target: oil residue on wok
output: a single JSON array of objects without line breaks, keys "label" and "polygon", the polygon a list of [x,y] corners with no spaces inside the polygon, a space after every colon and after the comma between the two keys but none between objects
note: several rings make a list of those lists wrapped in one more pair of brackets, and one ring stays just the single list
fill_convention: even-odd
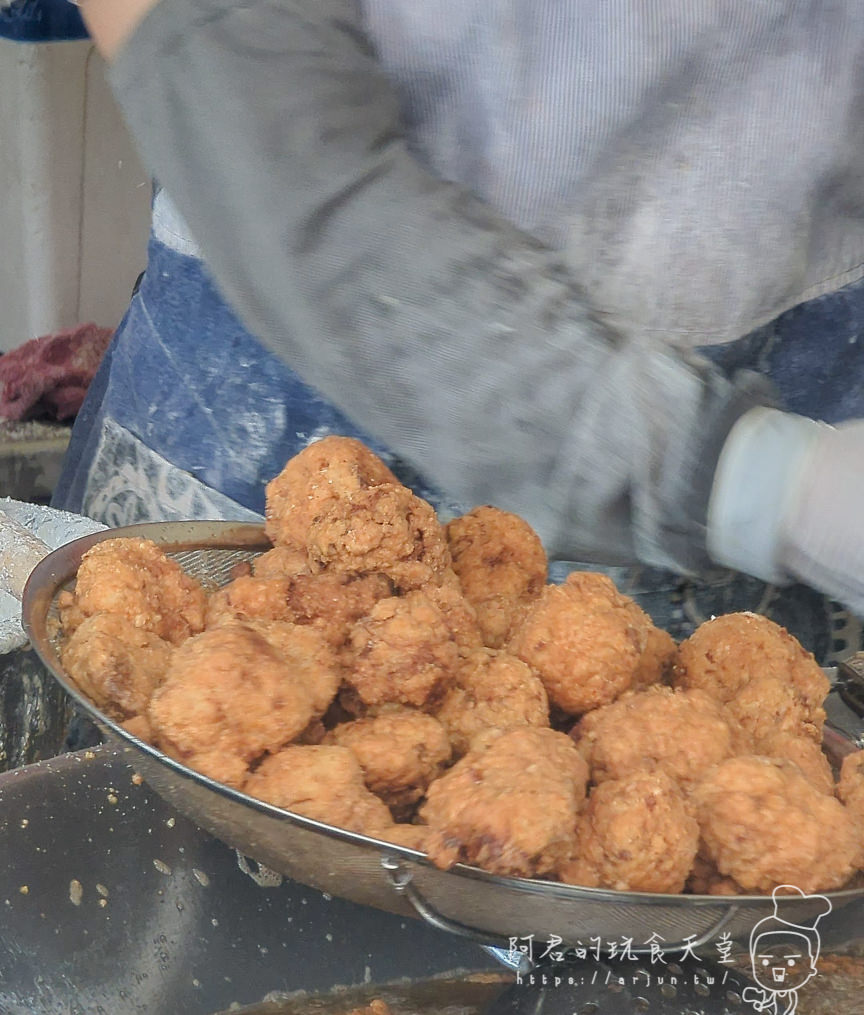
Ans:
[{"label": "oil residue on wok", "polygon": [[393,1015],[483,1015],[512,982],[510,974],[493,972],[464,976],[452,975],[428,980],[336,989],[325,994],[311,994],[304,992],[281,995],[270,995],[268,1000],[249,1007],[227,1009],[213,1015],[345,1015],[357,1009],[366,1007],[375,999],[384,1001]]}]

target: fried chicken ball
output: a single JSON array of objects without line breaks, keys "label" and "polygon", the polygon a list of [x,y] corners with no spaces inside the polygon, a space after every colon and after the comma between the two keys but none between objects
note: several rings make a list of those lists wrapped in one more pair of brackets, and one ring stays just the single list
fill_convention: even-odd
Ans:
[{"label": "fried chicken ball", "polygon": [[404,819],[423,796],[429,784],[442,773],[451,757],[451,745],[445,729],[436,718],[415,710],[400,709],[339,725],[326,736],[325,742],[349,748],[358,757],[366,786],[386,803],[396,819]]},{"label": "fried chicken ball", "polygon": [[809,738],[817,747],[821,744],[824,721],[824,709],[814,703],[820,695],[817,682],[813,681],[813,692],[804,697],[786,678],[772,673],[755,678],[739,690],[733,699],[727,703],[726,708],[739,731],[739,740],[742,745],[741,753],[771,754],[773,741],[782,733],[794,738]]},{"label": "fried chicken ball", "polygon": [[632,680],[632,686],[634,690],[644,689],[651,686],[670,682],[674,671],[674,666],[677,656],[677,644],[668,632],[651,624],[647,630],[646,642]]},{"label": "fried chicken ball", "polygon": [[[281,661],[288,666],[310,694],[314,711],[313,723],[324,715],[338,692],[342,677],[341,665],[338,657],[322,632],[316,627],[277,621],[246,621],[243,625],[266,639]],[[308,726],[304,734],[309,735],[310,731]]]},{"label": "fried chicken ball", "polygon": [[442,612],[424,591],[417,590],[403,596],[381,600],[352,629],[344,657],[346,665],[345,682],[351,693],[362,706],[377,706],[392,703],[422,708],[436,704],[453,682],[460,655]]},{"label": "fried chicken ball", "polygon": [[303,732],[316,714],[313,695],[292,664],[286,661],[261,634],[242,624],[218,626],[188,640],[174,651],[164,684],[156,690],[150,702],[148,716],[157,745],[174,758],[212,778],[238,788],[244,784],[250,763],[266,752],[274,752]]},{"label": "fried chicken ball", "polygon": [[620,779],[609,780],[593,789],[578,827],[573,858],[559,870],[560,880],[585,886],[636,892],[679,893],[683,890],[695,858],[699,842],[699,827],[689,812],[682,792],[678,785],[661,770],[651,772],[634,772]]},{"label": "fried chicken ball", "polygon": [[420,820],[429,825],[428,856],[438,867],[447,868],[461,860],[500,875],[526,877],[552,875],[570,856],[579,811],[584,803],[587,767],[569,737],[548,729],[521,727],[500,734],[483,746],[471,750],[460,762],[429,786],[425,803],[420,807]]},{"label": "fried chicken ball", "polygon": [[329,436],[311,444],[292,458],[266,488],[266,533],[274,543],[305,551],[309,529],[313,519],[334,502],[361,490],[383,484],[399,484],[398,480],[380,458],[358,440],[340,436]]},{"label": "fried chicken ball", "polygon": [[[838,796],[859,824],[864,837],[864,750],[859,750],[845,756],[842,763],[836,790]],[[860,860],[864,864],[864,853]]]},{"label": "fried chicken ball", "polygon": [[312,568],[304,542],[303,546],[289,545],[278,545],[256,557],[252,563],[252,573],[259,578],[283,578],[312,573]]},{"label": "fried chicken ball", "polygon": [[278,578],[241,577],[213,593],[208,600],[206,626],[211,627],[226,620],[266,619],[315,626],[335,648],[341,648],[347,640],[351,628],[356,621],[367,615],[378,600],[392,596],[393,590],[387,578],[379,574],[356,576],[337,573],[322,573]]},{"label": "fried chicken ball", "polygon": [[590,768],[594,783],[623,779],[636,771],[663,772],[687,790],[712,766],[735,754],[733,734],[722,705],[702,690],[676,690],[663,686],[654,686],[644,691],[628,692],[616,701],[585,714],[571,733]]},{"label": "fried chicken ball", "polygon": [[361,767],[356,755],[348,748],[336,745],[304,746],[290,745],[265,759],[245,781],[244,792],[273,805],[340,828],[380,838],[394,824],[387,806],[365,786]]},{"label": "fried chicken ball", "polygon": [[117,614],[100,613],[86,618],[63,645],[61,656],[62,664],[83,694],[112,719],[129,719],[144,712],[155,689],[164,681],[173,647],[156,635],[135,625],[125,617]]},{"label": "fried chicken ball", "polygon": [[440,610],[453,640],[461,652],[469,652],[482,646],[483,641],[475,610],[462,592],[454,575],[453,580],[446,580],[440,585],[430,583],[422,587],[422,591]]},{"label": "fried chicken ball", "polygon": [[656,641],[651,634],[654,624],[633,600],[619,593],[609,578],[599,574],[574,571],[562,585],[548,585],[527,613],[506,648],[537,671],[546,687],[550,703],[569,715],[577,715],[611,702],[638,680],[640,685],[662,678],[661,671],[651,675],[642,660],[656,657]]},{"label": "fried chicken ball", "polygon": [[854,873],[860,850],[860,840],[853,819],[840,802],[813,787],[794,763],[757,756],[741,756],[725,761],[708,772],[694,792],[694,802],[707,858],[713,861],[722,875],[731,877],[748,892],[769,893],[778,885],[794,885],[806,893],[840,888]]},{"label": "fried chicken ball", "polygon": [[423,853],[427,852],[427,844],[429,833],[428,827],[423,825],[404,823],[397,823],[387,830],[384,837],[387,841]]},{"label": "fried chicken ball", "polygon": [[466,598],[475,608],[484,644],[494,648],[502,647],[527,606],[539,596],[548,579],[548,561],[541,541],[529,524],[517,515],[489,506],[483,506],[451,521],[445,529],[454,569]]},{"label": "fried chicken ball", "polygon": [[61,607],[62,626],[68,632],[84,617],[100,613],[110,613],[125,617],[137,628],[148,631],[173,644],[178,644],[204,628],[206,596],[200,584],[188,575],[151,540],[119,537],[100,541],[85,553],[78,570],[73,598],[64,597]]},{"label": "fried chicken ball", "polygon": [[346,1015],[393,1015],[391,1008],[381,999],[373,999],[369,1004],[363,1007],[355,1008]]},{"label": "fried chicken ball", "polygon": [[526,663],[502,650],[478,648],[466,655],[459,665],[454,684],[446,693],[436,714],[448,733],[457,758],[467,753],[475,736],[491,728],[504,730],[521,725],[543,727],[549,726],[548,698],[542,681]]},{"label": "fried chicken ball", "polygon": [[128,733],[134,737],[147,743],[153,743],[154,737],[149,721],[145,713],[131,717],[120,724]]},{"label": "fried chicken ball", "polygon": [[825,717],[823,703],[830,687],[828,680],[813,657],[786,630],[767,618],[751,613],[736,613],[718,617],[701,625],[692,636],[680,645],[675,670],[675,683],[686,688],[701,688],[726,704],[733,719],[749,736],[750,752],[765,753],[762,743],[780,731],[810,736],[819,744]]},{"label": "fried chicken ball", "polygon": [[762,742],[762,750],[765,756],[775,759],[793,762],[813,787],[830,796],[835,794],[835,781],[829,761],[818,743],[809,736],[778,731],[774,736],[765,738]]},{"label": "fried chicken ball", "polygon": [[205,617],[205,627],[212,628],[225,621],[232,622],[252,619],[289,621],[293,619],[287,600],[291,582],[289,578],[262,578],[255,576],[241,576],[208,595]]},{"label": "fried chicken ball", "polygon": [[310,559],[318,568],[353,574],[380,573],[388,576],[400,592],[414,589],[431,582],[439,585],[452,574],[450,556],[443,529],[432,506],[401,485],[387,484],[365,489],[327,504],[310,524],[306,542]]},{"label": "fried chicken ball", "polygon": [[700,850],[697,854],[685,887],[685,891],[690,894],[722,896],[730,896],[746,894],[742,888],[732,879],[721,874],[713,861],[705,857]]}]

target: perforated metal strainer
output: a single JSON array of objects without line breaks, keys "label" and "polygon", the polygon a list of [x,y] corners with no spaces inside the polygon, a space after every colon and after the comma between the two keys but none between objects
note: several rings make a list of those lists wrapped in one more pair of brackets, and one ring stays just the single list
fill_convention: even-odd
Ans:
[{"label": "perforated metal strainer", "polygon": [[[123,537],[151,538],[193,575],[214,586],[226,583],[234,566],[270,548],[262,527],[228,522],[147,523],[87,536],[61,547],[38,564],[28,583],[22,604],[25,630],[48,671],[109,736],[123,745],[129,762],[165,800],[210,833],[277,872],[336,896],[408,916],[418,916],[443,930],[515,951],[530,943],[558,940],[564,946],[579,947],[600,941],[606,951],[627,942],[634,955],[660,949],[666,954],[691,951],[713,954],[731,942],[745,946],[754,923],[774,912],[771,898],[656,895],[590,889],[544,881],[498,877],[466,865],[440,871],[417,852],[334,827],[270,805],[206,778],[130,735],[83,698],[61,666],[56,637],[56,596],[73,582],[83,554],[101,539]],[[864,888],[829,893],[835,914],[848,911],[837,934],[850,937],[860,925]],[[802,922],[814,908],[805,898],[782,899],[782,915],[791,922]]]}]

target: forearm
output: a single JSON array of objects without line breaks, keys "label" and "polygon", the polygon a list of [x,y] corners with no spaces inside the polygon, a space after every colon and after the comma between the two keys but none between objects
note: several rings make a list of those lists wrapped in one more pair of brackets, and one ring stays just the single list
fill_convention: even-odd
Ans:
[{"label": "forearm", "polygon": [[140,27],[115,63],[115,87],[149,163],[185,215],[224,291],[253,332],[362,424],[467,503],[493,502],[523,514],[539,529],[552,553],[642,559],[687,567],[702,539],[711,463],[705,452],[724,437],[736,414],[759,400],[753,391],[736,394],[704,365],[688,365],[661,347],[625,343],[591,318],[561,258],[517,231],[466,192],[433,179],[414,161],[400,133],[398,102],[362,36],[351,0],[167,0]]}]

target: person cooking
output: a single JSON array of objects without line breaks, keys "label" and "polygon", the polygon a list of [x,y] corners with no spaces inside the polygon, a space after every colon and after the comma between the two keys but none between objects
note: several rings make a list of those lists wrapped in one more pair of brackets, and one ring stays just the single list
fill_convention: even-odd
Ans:
[{"label": "person cooking", "polygon": [[55,504],[117,524],[154,517],[244,516],[261,510],[264,483],[306,442],[328,432],[353,433],[419,471],[417,485],[456,505],[493,504],[526,517],[557,560],[646,565],[694,576],[720,564],[776,584],[800,581],[864,613],[864,362],[859,341],[864,319],[864,10],[853,0],[833,4],[788,0],[719,4],[714,0],[515,0],[494,5],[474,0],[82,0],[84,21],[111,66],[112,84],[146,161],[160,183],[147,271],[79,420]]}]

